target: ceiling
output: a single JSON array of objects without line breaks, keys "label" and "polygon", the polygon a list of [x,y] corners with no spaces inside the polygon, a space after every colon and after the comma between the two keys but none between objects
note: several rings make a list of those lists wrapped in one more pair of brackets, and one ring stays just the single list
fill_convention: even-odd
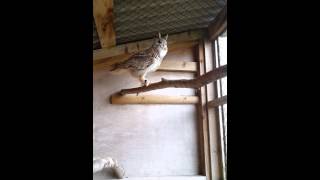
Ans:
[{"label": "ceiling", "polygon": [[[113,11],[113,17],[114,28],[116,35],[116,43],[121,44],[129,42],[151,38],[159,31],[163,34],[172,34],[192,30],[204,28],[211,22],[220,11],[225,4],[225,0],[163,0],[159,1],[149,0],[114,0]],[[94,26],[93,43],[95,49],[100,48],[98,36]]]}]

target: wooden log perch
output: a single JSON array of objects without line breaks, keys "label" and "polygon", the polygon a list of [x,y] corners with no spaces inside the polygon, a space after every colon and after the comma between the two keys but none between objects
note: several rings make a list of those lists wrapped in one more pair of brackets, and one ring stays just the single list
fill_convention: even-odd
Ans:
[{"label": "wooden log perch", "polygon": [[121,95],[139,93],[158,89],[169,88],[196,88],[194,89],[199,88],[204,85],[209,84],[209,83],[226,76],[227,74],[227,65],[224,65],[205,74],[195,79],[187,80],[181,79],[183,80],[167,80],[163,78],[160,82],[155,83],[151,84],[148,86],[139,87],[130,89],[123,89],[119,92],[120,94]]},{"label": "wooden log perch", "polygon": [[194,104],[198,103],[199,100],[197,96],[175,96],[155,95],[127,95],[121,96],[123,95],[114,94],[116,95],[111,96],[111,104]]}]

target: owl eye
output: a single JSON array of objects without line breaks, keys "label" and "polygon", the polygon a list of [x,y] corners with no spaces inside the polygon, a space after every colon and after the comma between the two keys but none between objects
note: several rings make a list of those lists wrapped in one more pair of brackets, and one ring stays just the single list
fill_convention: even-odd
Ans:
[{"label": "owl eye", "polygon": [[161,40],[157,41],[160,43],[161,43]]}]

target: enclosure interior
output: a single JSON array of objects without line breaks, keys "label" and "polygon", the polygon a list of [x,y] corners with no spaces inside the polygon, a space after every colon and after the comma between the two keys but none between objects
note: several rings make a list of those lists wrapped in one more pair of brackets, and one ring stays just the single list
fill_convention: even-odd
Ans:
[{"label": "enclosure interior", "polygon": [[[112,157],[118,160],[125,170],[127,177],[141,179],[142,177],[169,180],[188,179],[193,180],[215,179],[220,179],[220,151],[219,146],[216,116],[212,109],[208,113],[211,119],[205,117],[204,103],[218,97],[213,92],[213,83],[207,86],[211,94],[204,91],[204,87],[196,89],[188,88],[167,88],[141,93],[145,95],[194,96],[198,98],[199,102],[191,104],[111,104],[110,97],[122,89],[133,88],[141,85],[139,81],[128,73],[116,75],[103,68],[121,60],[133,53],[147,48],[151,43],[147,43],[159,33],[169,34],[168,54],[162,62],[166,67],[148,75],[148,79],[150,83],[158,82],[163,78],[171,80],[178,79],[193,79],[208,72],[215,66],[214,54],[216,50],[204,45],[213,43],[209,26],[216,20],[218,15],[226,4],[226,0],[165,0],[161,1],[141,0],[93,0],[94,4],[93,31],[94,64],[93,81],[93,158],[100,158]],[[94,179],[105,179],[115,178],[111,173],[94,173]],[[106,58],[95,59],[95,54],[100,51]],[[193,66],[194,70],[186,72],[185,69]],[[209,126],[213,131],[207,131],[204,126]],[[205,120],[209,124],[204,124]]]},{"label": "enclosure interior", "polygon": [[[94,125],[93,134],[94,142],[93,146],[94,152],[94,157],[113,157],[120,161],[126,171],[126,175],[130,177],[163,176],[199,175],[199,149],[196,105],[192,104],[174,105],[158,105],[154,104],[146,105],[121,105],[111,104],[109,99],[112,94],[124,88],[128,88],[140,86],[139,82],[128,74],[114,75],[106,71],[100,70],[94,71],[93,90],[93,121]],[[169,52],[164,61],[174,61],[178,59],[185,61],[194,61],[196,54],[196,47],[192,47],[179,49]],[[150,82],[158,82],[161,78],[174,79],[190,79],[194,78],[195,74],[190,72],[169,72],[157,71],[149,75]],[[144,93],[144,94],[171,95],[195,95],[195,90],[191,89],[183,89],[169,88]]]}]

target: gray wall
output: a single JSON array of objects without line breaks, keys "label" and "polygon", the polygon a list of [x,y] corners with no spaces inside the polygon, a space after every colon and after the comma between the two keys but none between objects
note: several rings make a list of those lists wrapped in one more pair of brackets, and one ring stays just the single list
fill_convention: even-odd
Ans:
[{"label": "gray wall", "polygon": [[[118,160],[124,167],[126,171],[126,175],[130,177],[153,176],[195,175],[199,174],[199,162],[197,122],[195,105],[112,105],[109,101],[109,96],[123,88],[129,88],[139,86],[139,81],[126,74],[118,75],[113,75],[108,72],[102,71],[94,72],[93,87],[93,138],[94,142],[93,147],[93,156],[102,158],[110,156]],[[169,79],[192,79],[194,74],[188,73],[162,72],[156,72],[148,76],[152,83],[158,81],[163,77]],[[190,89],[179,89],[169,88],[145,93],[146,94],[185,95],[194,95],[194,90]],[[186,50],[182,51],[170,52],[166,60],[179,60],[176,58],[182,58],[184,60],[193,60],[193,51]]]}]

